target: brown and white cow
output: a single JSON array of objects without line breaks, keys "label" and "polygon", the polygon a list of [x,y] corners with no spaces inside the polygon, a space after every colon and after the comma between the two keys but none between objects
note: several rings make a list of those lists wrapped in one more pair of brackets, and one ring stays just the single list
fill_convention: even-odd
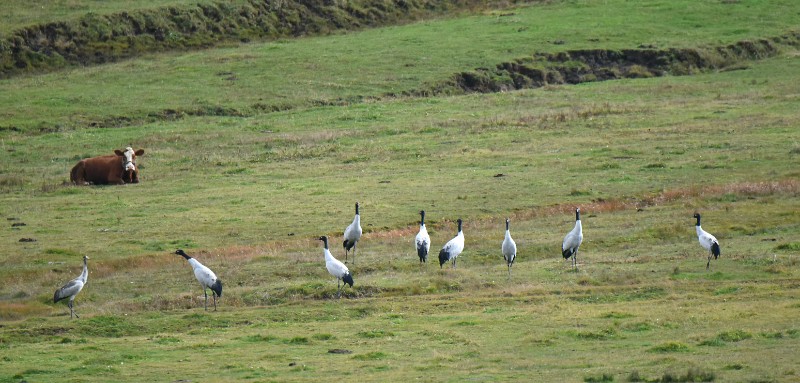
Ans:
[{"label": "brown and white cow", "polygon": [[144,154],[144,149],[134,151],[131,147],[127,147],[124,151],[120,150],[116,150],[114,155],[101,156],[84,159],[78,162],[72,169],[70,175],[70,181],[77,185],[100,184],[114,184],[139,183],[138,170],[136,166],[136,155],[140,156]]}]

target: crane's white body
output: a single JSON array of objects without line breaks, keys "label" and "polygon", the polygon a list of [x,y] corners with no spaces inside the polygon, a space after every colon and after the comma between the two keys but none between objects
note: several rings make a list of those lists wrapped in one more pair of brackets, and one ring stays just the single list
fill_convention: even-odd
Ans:
[{"label": "crane's white body", "polygon": [[452,261],[453,268],[456,268],[456,259],[463,252],[465,240],[462,228],[462,220],[458,219],[458,231],[457,235],[446,243],[439,252],[440,268],[448,261]]},{"label": "crane's white body", "polygon": [[175,253],[184,257],[193,268],[193,272],[202,289],[203,289],[205,299],[204,303],[204,307],[207,311],[207,289],[212,289],[212,296],[214,304],[214,310],[216,311],[217,307],[216,302],[216,297],[222,295],[222,284],[213,271],[195,259],[187,255],[184,251],[179,249]]},{"label": "crane's white body", "polygon": [[341,282],[348,284],[352,287],[353,285],[353,279],[346,265],[334,257],[329,250],[328,243],[328,238],[325,236],[318,238],[323,241],[323,252],[327,271],[337,279],[337,297],[341,296]]},{"label": "crane's white body", "polygon": [[334,257],[332,255],[328,248],[324,248],[324,256],[327,269],[329,273],[340,281],[345,275],[349,274],[349,270],[346,265]]},{"label": "crane's white body", "polygon": [[194,274],[197,280],[203,289],[209,288],[213,286],[217,281],[217,277],[213,271],[207,267],[202,264],[193,258],[188,259],[188,263],[192,266]]},{"label": "crane's white body", "polygon": [[68,305],[70,312],[70,318],[74,316],[79,318],[78,314],[74,312],[73,303],[76,296],[82,289],[85,285],[88,279],[88,264],[87,266],[88,256],[83,256],[83,269],[80,275],[67,283],[54,292],[54,303],[69,297]]},{"label": "crane's white body", "polygon": [[355,258],[356,246],[362,235],[362,228],[360,224],[359,204],[356,203],[355,211],[355,215],[353,220],[351,224],[346,228],[344,232],[344,236],[343,247],[345,248],[346,254],[345,261],[347,261],[348,252],[352,247],[353,251],[353,263],[355,263]]},{"label": "crane's white body", "polygon": [[699,242],[701,246],[705,249],[710,252],[714,244],[719,244],[717,239],[713,235],[703,230],[700,225],[696,226],[696,230],[698,237]]},{"label": "crane's white body", "polygon": [[574,269],[577,270],[577,256],[578,250],[583,240],[582,225],[580,218],[580,211],[579,207],[576,211],[576,220],[574,228],[566,235],[562,243],[562,254],[565,259],[572,257],[572,261]]},{"label": "crane's white body", "polygon": [[510,223],[509,219],[506,219],[506,226],[505,237],[502,244],[502,253],[505,260],[508,266],[509,278],[511,277],[511,268],[515,260],[517,251],[517,247],[510,233],[510,229],[509,227]]},{"label": "crane's white body", "polygon": [[420,215],[421,213],[420,227],[419,231],[415,238],[415,247],[421,263],[426,262],[428,253],[430,249],[431,241],[424,222],[424,218],[425,212],[421,210]]},{"label": "crane's white body", "polygon": [[694,218],[696,218],[696,231],[700,245],[709,252],[708,260],[707,265],[707,269],[709,269],[712,256],[714,259],[718,258],[721,253],[719,243],[716,237],[702,229],[700,222],[700,215],[695,213]]}]

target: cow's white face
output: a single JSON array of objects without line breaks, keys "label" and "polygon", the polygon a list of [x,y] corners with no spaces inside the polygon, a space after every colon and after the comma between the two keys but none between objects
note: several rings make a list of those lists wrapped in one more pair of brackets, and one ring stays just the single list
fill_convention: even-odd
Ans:
[{"label": "cow's white face", "polygon": [[135,161],[136,155],[134,151],[131,147],[127,147],[122,156],[123,158],[123,165],[124,171],[136,171]]},{"label": "cow's white face", "polygon": [[128,147],[123,151],[119,150],[115,150],[115,154],[120,157],[121,161],[123,174],[122,176],[124,183],[138,183],[138,170],[136,164],[136,156],[144,154],[144,150],[142,149],[135,151],[130,147]]}]

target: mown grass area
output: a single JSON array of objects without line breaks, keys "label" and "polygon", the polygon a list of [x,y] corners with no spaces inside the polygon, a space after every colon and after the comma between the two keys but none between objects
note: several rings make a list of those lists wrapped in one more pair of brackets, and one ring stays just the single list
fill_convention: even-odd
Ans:
[{"label": "mown grass area", "polygon": [[[293,109],[271,113],[254,110],[239,116],[199,116],[106,129],[77,124],[52,132],[0,132],[0,292],[0,381],[310,381],[352,379],[379,381],[793,381],[799,379],[798,274],[800,239],[797,90],[798,53],[788,49],[774,58],[743,63],[738,70],[690,76],[626,80],[457,97],[399,98],[313,107],[307,94],[330,64],[293,73],[297,93],[284,101]],[[159,55],[117,64],[2,82],[55,81],[74,95],[87,91],[81,80],[108,72],[106,106],[91,111],[91,99],[76,103],[93,119],[129,115],[136,96],[118,78],[146,80],[145,71],[123,76],[124,69],[148,64],[151,72],[167,71],[171,61],[208,63],[227,56],[233,66],[252,45],[181,55]],[[142,183],[118,187],[77,187],[64,184],[70,167],[82,157],[106,153],[129,144],[147,151],[139,160]],[[352,269],[356,285],[336,301],[336,283],[326,274],[318,235],[331,234],[333,255],[341,258],[340,233],[352,218],[354,201],[360,201],[365,234]],[[283,42],[274,60],[299,59],[293,55],[383,32],[385,39],[427,26],[442,36],[461,35],[457,26],[488,19],[500,22],[511,16],[489,14],[337,36]],[[201,292],[185,260],[171,253],[180,247],[217,272],[226,287],[217,313],[203,311]],[[329,99],[385,92],[361,60],[342,53],[344,86],[331,87]],[[148,89],[213,95],[218,106],[236,108],[252,104],[257,90],[224,93],[218,85],[169,80]],[[81,319],[69,320],[65,305],[51,303],[53,290],[79,273],[81,255],[91,256],[89,283],[75,301]],[[540,9],[555,26],[597,17],[599,3],[553,3]],[[573,207],[582,206],[584,234],[578,273],[560,258],[560,241],[574,224]],[[435,261],[437,249],[455,234],[455,218],[465,219],[466,248],[456,269],[439,269]],[[723,256],[705,270],[706,254],[696,241],[691,214],[702,212],[704,228],[721,240]],[[432,263],[420,267],[412,245],[419,209],[425,209],[432,240]],[[510,280],[499,252],[506,216],[520,251]],[[69,121],[70,113],[46,106],[15,113],[17,121]],[[741,40],[713,19],[703,23],[707,36],[690,45]],[[597,47],[632,46],[634,34],[621,38],[609,25],[596,28]],[[266,88],[286,80],[267,80],[271,61],[251,60],[249,65],[265,73],[246,82]],[[410,88],[441,77],[434,73],[382,81]],[[32,105],[46,101],[48,92],[20,87],[11,91]],[[446,74],[500,60],[500,53],[440,70]],[[609,6],[637,21],[639,9],[608,1]],[[172,106],[140,97],[141,113]],[[711,6],[758,8],[759,2],[706,3]],[[658,36],[687,33],[664,22]],[[511,11],[513,15],[533,14],[533,7]],[[529,47],[520,41],[509,57]],[[476,48],[487,34],[475,32]],[[730,19],[750,16],[728,12]],[[557,21],[556,14],[576,15]],[[376,44],[360,52],[369,56]],[[380,64],[376,74],[393,65]]]}]

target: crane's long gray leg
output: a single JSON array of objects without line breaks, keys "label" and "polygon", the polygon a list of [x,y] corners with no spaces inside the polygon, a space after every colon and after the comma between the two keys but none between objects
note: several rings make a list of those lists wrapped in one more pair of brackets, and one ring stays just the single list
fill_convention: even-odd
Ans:
[{"label": "crane's long gray leg", "polygon": [[[68,303],[68,306],[70,310],[71,320],[73,317],[73,315],[78,318],[79,318],[78,314],[74,312],[73,303],[73,301],[74,299],[70,299]],[[74,296],[72,297],[74,298]]]},{"label": "crane's long gray leg", "polygon": [[212,291],[212,296],[214,304],[214,311],[217,311],[216,297],[216,293],[213,293]]},{"label": "crane's long gray leg", "polygon": [[204,303],[204,308],[207,312],[207,292],[205,288],[204,289],[204,294],[205,298]]},{"label": "crane's long gray leg", "polygon": [[509,263],[508,268],[508,277],[510,281],[511,278],[511,266]]},{"label": "crane's long gray leg", "polygon": [[354,252],[352,260],[353,264],[355,264],[355,259],[357,244],[357,242],[355,242],[353,246],[353,252]]},{"label": "crane's long gray leg", "polygon": [[707,270],[709,269],[710,265],[711,255],[709,255],[708,258],[707,266]]}]

